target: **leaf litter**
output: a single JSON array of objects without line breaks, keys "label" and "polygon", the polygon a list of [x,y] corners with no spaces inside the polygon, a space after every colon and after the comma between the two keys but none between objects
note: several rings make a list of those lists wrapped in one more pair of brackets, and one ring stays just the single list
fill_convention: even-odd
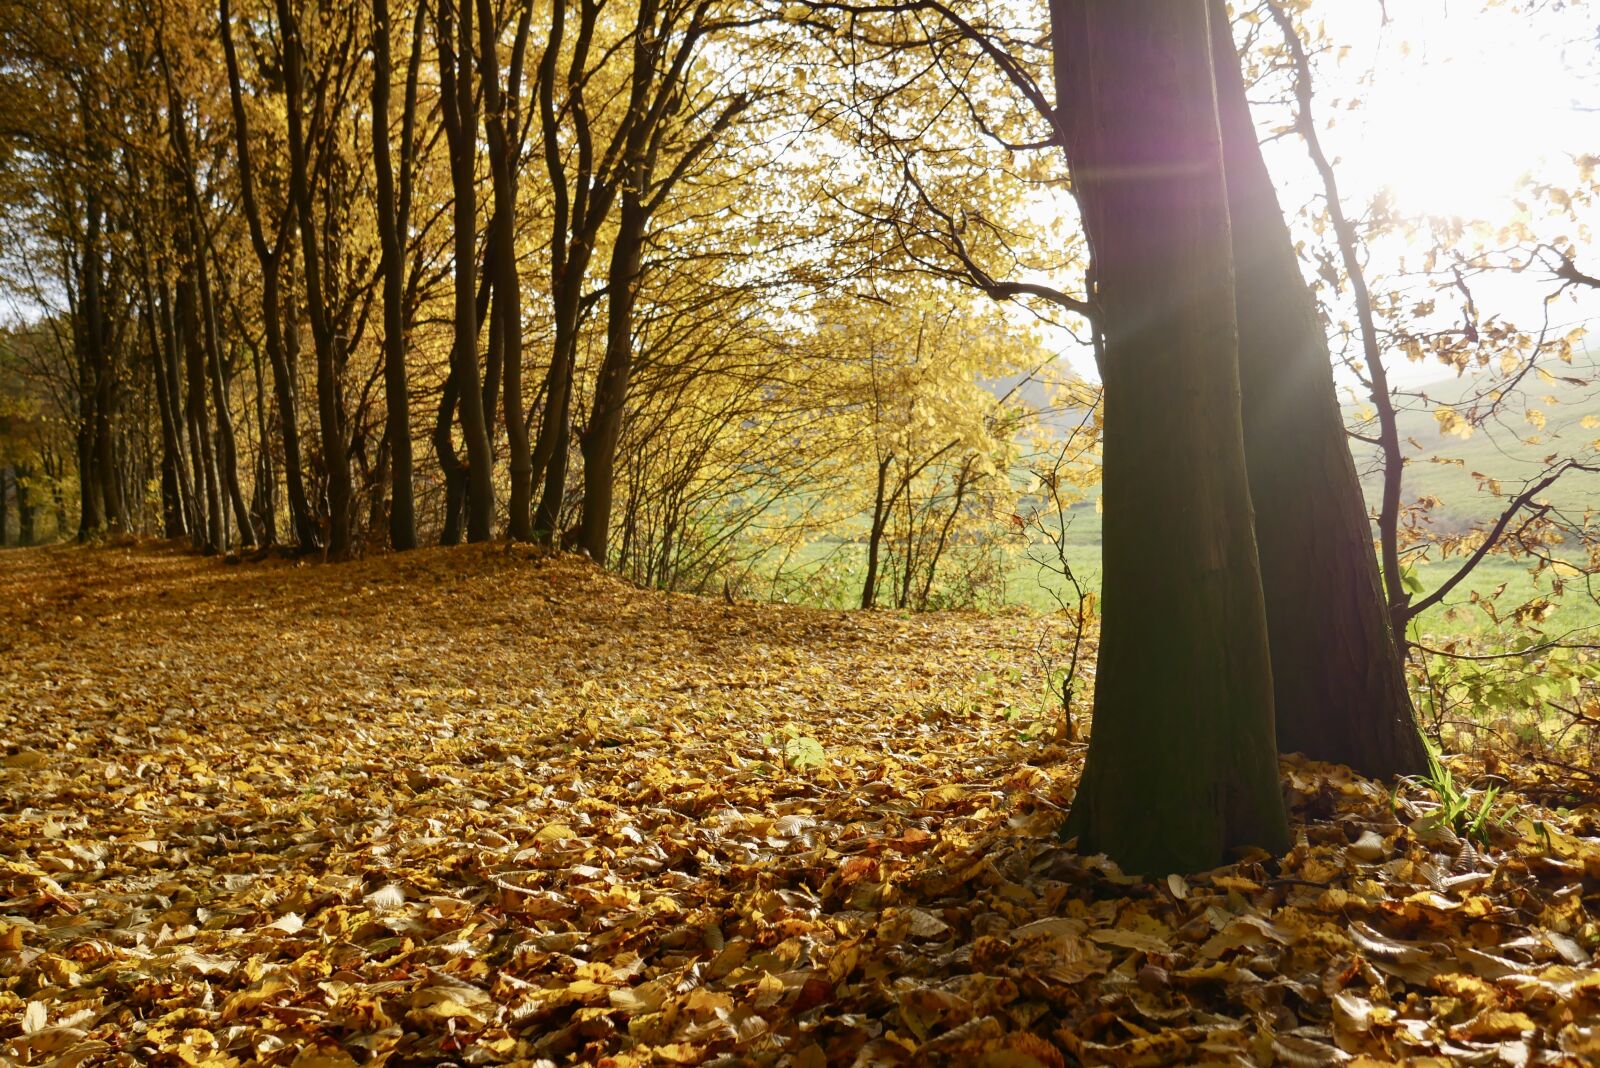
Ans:
[{"label": "leaf litter", "polygon": [[639,591],[577,560],[497,547],[423,551],[331,568],[275,562],[230,568],[160,548],[34,550],[0,555],[0,730],[0,1062],[21,1065],[687,1065],[1160,1065],[1593,1064],[1600,1055],[1600,933],[1591,914],[1600,886],[1600,819],[1592,806],[1555,814],[1526,802],[1476,845],[1439,821],[1425,790],[1390,790],[1338,768],[1288,758],[1283,767],[1299,839],[1285,858],[1253,857],[1202,875],[1137,880],[1056,840],[1083,753],[1047,743],[1031,649],[1042,621],[1023,615],[844,613]]}]

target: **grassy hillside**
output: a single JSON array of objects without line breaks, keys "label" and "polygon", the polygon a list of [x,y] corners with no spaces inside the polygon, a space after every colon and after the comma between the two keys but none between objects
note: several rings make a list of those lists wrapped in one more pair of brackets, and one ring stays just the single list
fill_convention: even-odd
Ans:
[{"label": "grassy hillside", "polygon": [[[1469,378],[1432,384],[1419,389],[1432,403],[1417,401],[1399,416],[1399,428],[1407,460],[1403,484],[1404,500],[1438,499],[1430,514],[1435,529],[1450,533],[1490,521],[1502,511],[1506,500],[1547,469],[1547,457],[1593,454],[1600,427],[1583,427],[1584,419],[1600,416],[1600,386],[1575,384],[1564,380],[1531,382],[1501,405],[1501,413],[1465,438],[1445,433],[1437,411],[1445,407],[1463,411],[1475,403],[1474,394],[1482,389]],[[1577,515],[1600,501],[1600,477],[1570,472],[1544,495],[1556,508]],[[1357,443],[1356,457],[1370,505],[1376,509],[1382,488],[1377,448]],[[1485,487],[1478,475],[1499,481],[1500,496]],[[1351,409],[1346,416],[1353,423],[1359,414]]]}]

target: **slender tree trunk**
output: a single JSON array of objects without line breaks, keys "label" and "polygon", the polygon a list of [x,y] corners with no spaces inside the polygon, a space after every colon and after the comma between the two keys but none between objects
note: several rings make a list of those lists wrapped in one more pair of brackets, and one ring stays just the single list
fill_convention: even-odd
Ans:
[{"label": "slender tree trunk", "polygon": [[[30,465],[17,464],[14,470],[14,479],[18,520],[18,545],[26,547],[35,544],[35,507],[32,501],[31,484],[32,469]],[[60,529],[57,536],[64,535],[65,531]]]},{"label": "slender tree trunk", "polygon": [[175,459],[184,509],[185,529],[193,541],[204,524],[197,496],[198,467],[194,466],[194,443],[190,437],[183,398],[180,367],[180,324],[177,319],[177,310],[170,285],[164,276],[159,276],[155,286],[155,294],[159,301],[159,321],[163,367],[166,380],[166,392],[171,406],[176,446]]},{"label": "slender tree trunk", "polygon": [[284,456],[285,483],[297,548],[301,552],[315,552],[320,546],[318,527],[305,485],[299,428],[296,417],[298,407],[294,363],[288,356],[288,345],[283,326],[278,260],[274,258],[271,270],[263,269],[262,300],[266,346],[273,371],[274,389]]},{"label": "slender tree trunk", "polygon": [[94,462],[93,473],[104,524],[113,534],[127,530],[126,506],[116,474],[116,453],[114,441],[114,422],[117,393],[105,318],[102,267],[99,239],[103,218],[97,197],[89,196],[86,237],[82,260],[82,300],[83,331],[92,368],[94,393],[92,444]]},{"label": "slender tree trunk", "polygon": [[476,542],[490,539],[493,514],[492,460],[480,385],[478,353],[479,319],[476,310],[476,207],[475,170],[477,115],[471,76],[473,9],[472,0],[466,0],[456,9],[455,0],[438,0],[438,39],[442,105],[449,147],[454,194],[455,262],[455,340],[452,350],[452,375],[456,378],[461,426],[467,450],[467,539]]},{"label": "slender tree trunk", "polygon": [[6,547],[9,543],[9,497],[13,480],[12,469],[9,465],[0,469],[0,548]]},{"label": "slender tree trunk", "polygon": [[[432,438],[446,486],[445,517],[440,540],[441,545],[459,545],[464,533],[468,492],[467,465],[463,462],[455,446],[452,434],[459,398],[459,390],[454,369],[455,358],[452,352],[450,363],[452,370],[447,374],[436,415]],[[484,271],[481,276],[473,308],[475,320],[482,321],[488,312],[493,289],[492,272]],[[493,259],[495,239],[492,231],[485,248],[486,260]]]},{"label": "slender tree trunk", "polygon": [[[391,490],[389,529],[391,547],[397,550],[409,550],[417,546],[413,481],[413,463],[406,362],[405,266],[403,229],[409,221],[401,216],[388,133],[390,112],[389,96],[392,71],[388,0],[373,0],[373,43],[374,63],[372,95],[374,129],[373,144],[377,187],[379,232],[382,246],[384,345],[384,381],[386,412],[386,435],[390,452]],[[409,141],[409,120],[403,136],[403,144]],[[420,49],[419,39],[412,46]]]},{"label": "slender tree trunk", "polygon": [[94,371],[86,352],[79,352],[78,357],[78,418],[75,430],[75,447],[78,475],[80,510],[77,539],[81,543],[98,534],[104,526],[94,446],[95,430],[95,403],[96,395]]},{"label": "slender tree trunk", "polygon": [[532,537],[532,464],[522,396],[522,300],[515,245],[517,172],[515,158],[520,129],[517,117],[522,51],[526,42],[532,5],[523,5],[506,90],[502,92],[497,39],[490,0],[477,0],[486,130],[490,158],[494,208],[491,219],[494,237],[490,242],[492,259],[486,256],[486,268],[495,277],[491,352],[498,356],[499,367],[492,361],[485,375],[485,410],[492,411],[491,385],[498,371],[503,373],[503,408],[509,453],[510,489],[507,535],[514,540],[529,541]]},{"label": "slender tree trunk", "polygon": [[909,482],[905,486],[904,495],[906,532],[904,555],[899,593],[896,599],[896,606],[901,609],[909,607],[910,588],[916,559],[917,535],[915,516],[914,499]]},{"label": "slender tree trunk", "polygon": [[[205,229],[196,176],[197,164],[191,146],[184,109],[169,68],[163,63],[163,71],[167,74],[168,114],[168,133],[176,155],[176,167],[184,198],[184,222],[188,257],[185,265],[196,287],[195,293],[205,349],[206,365],[216,417],[215,464],[227,505],[231,505],[242,544],[253,544],[254,538],[238,477],[235,439],[222,369],[221,344],[210,277],[210,255],[208,235]],[[218,548],[227,549],[226,527],[227,513],[223,511],[224,539]]]},{"label": "slender tree trunk", "polygon": [[1074,185],[1090,242],[1104,342],[1104,614],[1088,762],[1066,828],[1084,852],[1105,851],[1128,870],[1148,874],[1213,868],[1238,847],[1287,848],[1288,830],[1278,782],[1270,654],[1242,437],[1230,237],[1205,0],[1054,0],[1052,8],[1057,85]]},{"label": "slender tree trunk", "polygon": [[459,392],[453,368],[446,378],[437,411],[432,438],[436,454],[445,482],[445,514],[440,539],[440,545],[450,546],[459,544],[463,534],[467,488],[467,471],[454,445],[452,429]]},{"label": "slender tree trunk", "polygon": [[888,472],[893,460],[892,454],[879,461],[873,515],[869,534],[866,573],[863,584],[860,605],[861,609],[872,609],[875,604],[877,590],[881,543],[893,502],[885,500]]},{"label": "slender tree trunk", "polygon": [[220,31],[227,68],[243,203],[254,249],[261,268],[261,303],[265,344],[272,371],[284,453],[285,481],[295,541],[300,552],[312,552],[320,548],[317,524],[305,489],[297,414],[297,384],[285,347],[279,268],[291,226],[294,205],[286,205],[275,244],[268,244],[254,187],[254,166],[243,99],[236,47],[233,41],[229,0],[221,0],[219,8]]},{"label": "slender tree trunk", "polygon": [[182,538],[188,531],[188,515],[191,509],[183,453],[182,423],[179,400],[170,386],[171,347],[173,343],[169,309],[164,300],[158,306],[155,287],[151,281],[151,268],[146,248],[140,241],[141,291],[144,305],[142,319],[147,335],[162,435],[161,475],[164,536],[170,539]]},{"label": "slender tree trunk", "polygon": [[968,459],[960,468],[952,508],[946,516],[927,566],[918,604],[919,610],[927,611],[931,596],[931,591],[941,559],[948,543],[950,532],[961,511],[965,494],[972,481],[972,460]]},{"label": "slender tree trunk", "polygon": [[209,553],[225,549],[224,516],[213,452],[212,438],[205,400],[205,359],[193,279],[181,278],[176,287],[180,321],[180,340],[185,356],[187,387],[187,414],[191,443],[191,451],[197,482],[204,485],[204,524],[197,522],[192,533],[196,549]]},{"label": "slender tree trunk", "polygon": [[209,282],[203,280],[200,286],[201,303],[209,324],[207,331],[208,370],[216,418],[217,456],[220,477],[239,532],[241,546],[252,546],[257,542],[244,496],[238,470],[236,437],[228,400],[228,384],[224,376],[220,349],[221,341],[216,328],[215,308],[212,303]]},{"label": "slender tree trunk", "polygon": [[260,349],[256,348],[252,353],[252,364],[258,445],[254,492],[251,514],[259,528],[260,544],[265,547],[275,545],[278,539],[277,520],[276,474],[274,469],[271,443],[275,437],[265,394],[265,376],[263,372]]},{"label": "slender tree trunk", "polygon": [[1423,772],[1426,754],[1409,697],[1401,654],[1388,617],[1366,507],[1337,402],[1328,346],[1259,146],[1223,1],[1210,0],[1214,58],[1231,218],[1236,281],[1244,435],[1271,643],[1279,747],[1380,777]]},{"label": "slender tree trunk", "polygon": [[283,39],[284,67],[290,155],[289,179],[290,195],[296,210],[302,253],[302,265],[307,311],[311,323],[317,366],[316,377],[321,444],[327,473],[328,523],[327,558],[336,561],[348,560],[352,552],[351,529],[353,495],[341,379],[343,366],[342,341],[336,334],[330,316],[330,305],[323,283],[321,253],[311,181],[310,153],[305,130],[304,101],[304,48],[299,24],[290,8],[290,0],[277,0],[277,11]]},{"label": "slender tree trunk", "polygon": [[165,361],[154,320],[156,312],[150,301],[150,287],[145,286],[146,306],[141,317],[145,326],[151,353],[151,363],[162,435],[161,474],[161,489],[164,537],[171,539],[182,537],[186,530],[184,519],[184,504],[179,475],[181,457],[175,407],[166,387]]},{"label": "slender tree trunk", "polygon": [[592,560],[604,567],[607,562],[610,519],[614,490],[616,450],[620,439],[633,359],[633,321],[648,216],[634,190],[624,192],[618,235],[614,239],[608,286],[608,315],[606,349],[595,391],[590,420],[579,442],[584,458],[584,494],[579,542]]}]

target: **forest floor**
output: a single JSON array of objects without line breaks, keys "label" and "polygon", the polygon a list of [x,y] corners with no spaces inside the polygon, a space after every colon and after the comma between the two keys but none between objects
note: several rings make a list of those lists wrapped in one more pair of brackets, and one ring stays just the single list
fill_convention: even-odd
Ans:
[{"label": "forest floor", "polygon": [[275,561],[234,566],[152,546],[0,553],[0,1055],[0,1063],[341,1066],[509,1063],[1056,1066],[1063,1065],[1426,1063],[1593,1064],[1600,1053],[1600,818],[1590,807],[1552,814],[1508,792],[1489,845],[1477,849],[1434,818],[1427,789],[1390,792],[1334,767],[1285,761],[1298,841],[1286,859],[1254,858],[1204,875],[1142,882],[1065,848],[1055,835],[1082,760],[1082,747],[1047,744],[1034,648],[1043,622],[1029,615],[846,613],[637,591],[579,561],[498,546],[426,551],[335,567]]}]

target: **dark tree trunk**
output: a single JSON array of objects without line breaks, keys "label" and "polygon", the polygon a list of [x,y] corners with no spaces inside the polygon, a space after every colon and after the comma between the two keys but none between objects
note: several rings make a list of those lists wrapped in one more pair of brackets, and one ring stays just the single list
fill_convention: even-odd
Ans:
[{"label": "dark tree trunk", "polygon": [[97,198],[90,196],[86,237],[82,258],[80,310],[83,318],[82,330],[93,375],[94,398],[92,431],[93,479],[104,526],[114,534],[127,530],[126,508],[117,472],[114,419],[117,394],[105,316],[100,238],[102,215]]},{"label": "dark tree trunk", "polygon": [[167,383],[166,390],[171,406],[177,445],[176,457],[180,491],[184,506],[185,528],[195,549],[201,548],[200,533],[205,525],[199,498],[197,451],[185,410],[181,368],[182,350],[181,332],[183,328],[172,290],[164,276],[159,276],[156,283],[155,293],[158,298],[161,351]]},{"label": "dark tree trunk", "polygon": [[306,308],[311,324],[316,360],[316,377],[320,436],[327,477],[328,515],[327,558],[336,561],[348,560],[352,553],[351,528],[353,495],[341,377],[344,363],[341,339],[335,330],[323,281],[317,218],[311,184],[311,166],[304,111],[304,51],[299,25],[286,0],[277,0],[277,11],[283,39],[283,62],[289,137],[289,188],[296,213],[301,246]]},{"label": "dark tree trunk", "polygon": [[1366,507],[1337,402],[1328,346],[1260,149],[1223,0],[1210,0],[1214,57],[1233,237],[1245,444],[1271,642],[1279,748],[1381,777],[1418,773],[1426,769],[1426,753],[1409,698],[1401,654],[1388,617]]},{"label": "dark tree trunk", "polygon": [[145,285],[146,305],[143,316],[151,353],[151,362],[162,435],[161,472],[161,492],[164,536],[169,539],[182,537],[186,532],[184,503],[180,471],[182,463],[180,439],[174,401],[167,390],[166,361],[155,323],[156,311],[151,300],[151,288]]},{"label": "dark tree trunk", "polygon": [[186,401],[191,453],[197,483],[204,483],[203,522],[197,521],[191,533],[195,549],[209,553],[225,549],[224,519],[205,398],[205,361],[193,280],[185,278],[178,280],[176,289],[180,323],[180,343],[184,352],[187,387]]},{"label": "dark tree trunk", "polygon": [[104,524],[94,450],[95,395],[93,371],[85,353],[79,355],[79,402],[78,421],[75,433],[75,449],[78,473],[80,512],[76,540],[83,542],[96,535],[103,529]]},{"label": "dark tree trunk", "polygon": [[432,440],[445,483],[445,513],[440,539],[440,545],[450,546],[460,544],[463,533],[467,485],[467,468],[461,461],[453,441],[452,428],[459,391],[457,387],[454,370],[447,375],[436,416]]},{"label": "dark tree trunk", "polygon": [[[460,544],[464,532],[468,491],[467,465],[463,462],[454,444],[451,432],[460,396],[454,369],[455,359],[453,353],[450,362],[452,370],[447,374],[436,415],[432,438],[446,487],[445,514],[440,541],[443,546]],[[476,321],[482,321],[489,307],[493,289],[492,272],[484,271],[481,277],[473,308]],[[486,259],[493,259],[495,241],[492,232],[485,248]]]},{"label": "dark tree trunk", "polygon": [[608,287],[608,315],[606,349],[596,386],[590,421],[579,442],[584,458],[584,495],[581,517],[580,544],[592,560],[604,567],[607,562],[610,517],[614,488],[616,450],[620,439],[633,359],[633,319],[648,216],[636,193],[630,189],[624,193],[619,230],[614,240]]},{"label": "dark tree trunk", "polygon": [[494,207],[491,224],[494,234],[488,243],[493,256],[486,255],[486,270],[494,276],[494,291],[491,353],[499,358],[498,368],[492,358],[485,374],[485,418],[491,421],[496,373],[503,372],[503,407],[509,453],[510,491],[507,535],[514,540],[529,541],[532,537],[531,499],[532,487],[532,463],[522,396],[522,298],[515,251],[517,170],[515,150],[521,136],[517,112],[519,101],[522,59],[530,24],[532,4],[522,6],[507,83],[502,93],[497,39],[490,0],[477,0],[484,96],[486,137],[489,149]]},{"label": "dark tree trunk", "polygon": [[[18,546],[29,546],[35,544],[35,506],[32,500],[30,481],[32,473],[31,466],[19,464],[14,469],[14,480],[18,521]],[[66,532],[58,529],[58,537]]]},{"label": "dark tree trunk", "polygon": [[236,48],[233,42],[229,0],[221,0],[219,10],[220,30],[228,74],[243,203],[254,250],[262,270],[261,301],[265,345],[273,372],[274,390],[284,454],[285,482],[295,540],[301,552],[316,551],[320,546],[318,530],[304,483],[298,422],[295,378],[284,341],[279,268],[292,223],[293,205],[286,206],[274,244],[268,243],[254,187],[254,167],[243,100]]},{"label": "dark tree trunk", "polygon": [[1091,748],[1065,833],[1078,835],[1080,851],[1105,851],[1128,870],[1148,874],[1211,869],[1237,847],[1287,848],[1288,830],[1278,779],[1269,645],[1242,439],[1231,252],[1220,134],[1213,90],[1206,0],[1056,0],[1052,5],[1056,73],[1069,159],[1090,245],[1104,340],[1104,609]]},{"label": "dark tree trunk", "polygon": [[253,352],[252,366],[254,385],[258,448],[251,515],[257,526],[261,545],[270,546],[277,544],[278,535],[277,520],[276,473],[273,464],[272,442],[275,435],[265,395],[265,384],[260,351],[257,347]]},{"label": "dark tree trunk", "polygon": [[168,133],[176,155],[176,167],[184,198],[184,221],[187,257],[184,265],[194,286],[205,349],[205,365],[216,416],[215,467],[225,501],[223,516],[223,538],[217,547],[227,549],[227,506],[231,506],[242,544],[252,544],[254,536],[238,478],[235,440],[222,367],[221,345],[210,276],[210,253],[197,184],[197,164],[191,147],[184,107],[168,68],[163,64],[163,71],[168,74]]},{"label": "dark tree trunk", "polygon": [[476,307],[476,229],[477,221],[475,175],[477,114],[472,83],[473,2],[464,0],[457,11],[455,0],[439,0],[437,32],[443,113],[449,147],[454,195],[455,263],[455,340],[453,345],[451,373],[457,384],[457,405],[467,452],[467,539],[476,542],[490,539],[493,514],[492,461],[481,389],[478,355],[479,319]]},{"label": "dark tree trunk", "polygon": [[875,604],[877,590],[881,545],[893,500],[885,500],[888,471],[894,459],[892,455],[881,460],[878,465],[873,515],[869,533],[866,573],[863,584],[860,605],[861,609],[872,609]]},{"label": "dark tree trunk", "polygon": [[228,385],[222,368],[221,341],[216,322],[216,313],[206,267],[203,262],[199,267],[199,295],[206,326],[205,334],[208,353],[208,373],[216,419],[216,446],[219,477],[238,530],[240,545],[253,546],[256,540],[248,509],[244,499],[238,472],[236,439],[228,399]]},{"label": "dark tree trunk", "polygon": [[[388,0],[373,0],[373,43],[374,63],[372,95],[374,129],[373,144],[377,187],[379,231],[382,247],[384,346],[384,380],[391,491],[389,530],[391,546],[398,551],[415,548],[417,544],[413,481],[413,456],[406,367],[406,335],[404,233],[409,221],[409,169],[403,165],[401,181],[408,191],[397,195],[389,138],[390,82],[392,71]],[[408,147],[410,142],[414,98],[408,91],[401,144]],[[414,51],[421,48],[421,39],[412,42]]]},{"label": "dark tree trunk", "polygon": [[0,548],[6,547],[9,543],[9,498],[13,479],[11,466],[0,468]]}]

